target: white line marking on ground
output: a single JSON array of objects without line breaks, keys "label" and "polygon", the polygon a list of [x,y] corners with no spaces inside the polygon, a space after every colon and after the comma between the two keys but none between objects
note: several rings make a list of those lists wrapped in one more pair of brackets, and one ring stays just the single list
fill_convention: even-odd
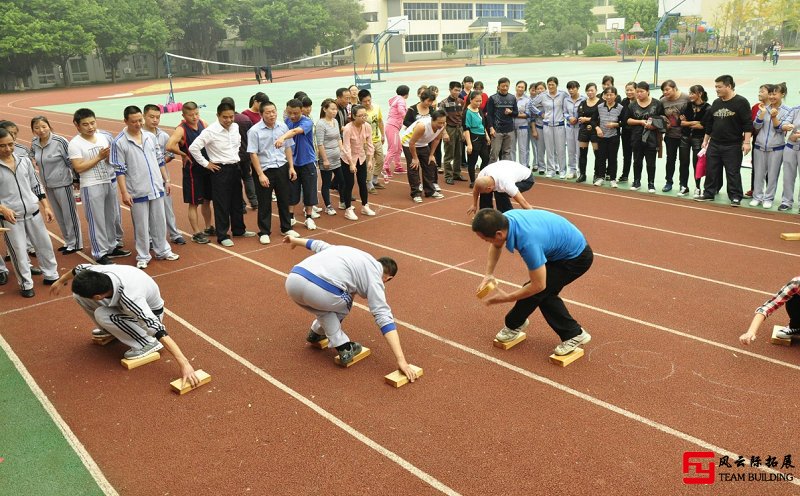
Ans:
[{"label": "white line marking on ground", "polygon": [[[452,268],[448,267],[431,274],[431,276],[434,276],[440,274],[449,270],[452,270]],[[454,264],[453,268],[458,267],[460,267],[474,261],[474,259],[472,259],[455,265]]]},{"label": "white line marking on ground", "polygon": [[104,474],[80,441],[60,415],[19,358],[0,333],[0,346],[7,355],[32,392],[55,424],[68,443],[78,456],[89,473],[104,493],[109,496],[115,496],[119,494],[106,478]]}]

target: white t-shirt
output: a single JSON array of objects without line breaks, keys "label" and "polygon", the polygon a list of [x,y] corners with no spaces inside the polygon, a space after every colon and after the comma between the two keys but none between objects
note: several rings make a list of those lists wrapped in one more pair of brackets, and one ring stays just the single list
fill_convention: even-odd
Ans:
[{"label": "white t-shirt", "polygon": [[401,134],[402,146],[408,146],[412,136],[417,126],[424,126],[425,131],[420,139],[416,143],[416,148],[422,148],[427,146],[439,136],[445,128],[443,127],[434,132],[432,128],[432,121],[430,117],[423,117],[415,122],[404,131]]},{"label": "white t-shirt", "polygon": [[[76,135],[70,142],[68,148],[68,155],[70,159],[90,160],[97,156],[102,149],[110,146],[111,141],[106,134],[97,131],[94,136],[96,141],[93,143],[85,139],[80,135]],[[100,184],[110,183],[115,176],[114,170],[107,160],[101,160],[97,165],[79,174],[80,176],[80,184],[81,188]]]},{"label": "white t-shirt", "polygon": [[516,196],[519,190],[515,183],[531,178],[532,170],[519,163],[509,160],[501,160],[481,168],[478,178],[487,176],[492,177],[495,182],[494,190],[498,192],[505,193],[512,197]]}]

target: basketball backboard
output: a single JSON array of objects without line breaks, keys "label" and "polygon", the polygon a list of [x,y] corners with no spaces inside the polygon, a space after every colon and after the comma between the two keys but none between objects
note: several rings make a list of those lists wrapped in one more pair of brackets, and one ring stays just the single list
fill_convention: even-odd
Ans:
[{"label": "basketball backboard", "polygon": [[500,22],[488,22],[487,25],[487,30],[488,34],[492,35],[496,35],[501,33],[501,29],[502,23]]},{"label": "basketball backboard", "polygon": [[608,31],[621,30],[625,30],[625,24],[626,18],[608,18],[606,21],[606,30]]},{"label": "basketball backboard", "polygon": [[666,13],[672,13],[679,14],[684,17],[689,16],[702,16],[702,0],[658,0],[658,5],[659,9],[658,13],[659,17],[663,16]]},{"label": "basketball backboard", "polygon": [[392,31],[397,31],[400,35],[404,35],[408,34],[409,30],[409,24],[408,16],[397,16],[393,17],[388,17],[387,22],[387,30]]}]

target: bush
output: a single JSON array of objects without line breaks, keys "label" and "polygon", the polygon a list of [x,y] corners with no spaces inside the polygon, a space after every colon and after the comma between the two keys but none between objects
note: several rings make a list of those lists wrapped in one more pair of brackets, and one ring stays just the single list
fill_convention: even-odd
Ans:
[{"label": "bush", "polygon": [[521,57],[529,57],[537,54],[537,46],[533,37],[530,33],[525,32],[514,35],[509,44],[512,52]]},{"label": "bush", "polygon": [[449,57],[457,53],[457,49],[454,44],[446,44],[442,46],[441,51],[448,57]]},{"label": "bush", "polygon": [[614,48],[604,43],[592,43],[587,45],[583,52],[585,57],[598,57],[613,56],[616,54]]}]

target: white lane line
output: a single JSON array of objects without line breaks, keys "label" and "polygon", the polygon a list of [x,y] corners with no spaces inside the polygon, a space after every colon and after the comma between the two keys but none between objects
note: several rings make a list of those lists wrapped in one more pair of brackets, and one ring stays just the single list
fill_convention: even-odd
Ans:
[{"label": "white lane line", "polygon": [[0,333],[0,346],[9,358],[32,392],[50,417],[70,446],[76,453],[87,470],[104,494],[110,496],[115,496],[119,494],[106,478],[102,471],[72,430],[60,415],[19,358],[4,337]]},{"label": "white lane line", "polygon": [[[690,339],[706,344],[778,365],[800,371],[800,365],[789,363],[742,349],[700,337],[660,325],[584,303],[573,300],[562,298],[565,302],[611,316],[668,333]],[[393,248],[382,244],[345,234],[339,231],[329,231],[330,233],[400,254],[420,259],[436,265],[475,276],[482,279],[484,274],[458,267],[423,256],[413,254],[407,251]],[[517,288],[521,288],[521,285],[498,278],[498,282]]]},{"label": "white lane line", "polygon": [[[451,270],[452,269],[448,267],[440,270],[430,275],[433,276],[440,274],[449,270]],[[475,260],[476,259],[472,259],[455,265],[452,267],[460,267],[469,263]]]},{"label": "white lane line", "polygon": [[258,367],[246,359],[199,329],[187,321],[168,309],[164,309],[166,313],[189,330],[239,363],[286,394],[290,396],[365,445],[388,459],[435,489],[447,495],[459,495],[459,493],[426,472],[420,469],[396,453],[386,448],[354,428],[344,421]]}]

